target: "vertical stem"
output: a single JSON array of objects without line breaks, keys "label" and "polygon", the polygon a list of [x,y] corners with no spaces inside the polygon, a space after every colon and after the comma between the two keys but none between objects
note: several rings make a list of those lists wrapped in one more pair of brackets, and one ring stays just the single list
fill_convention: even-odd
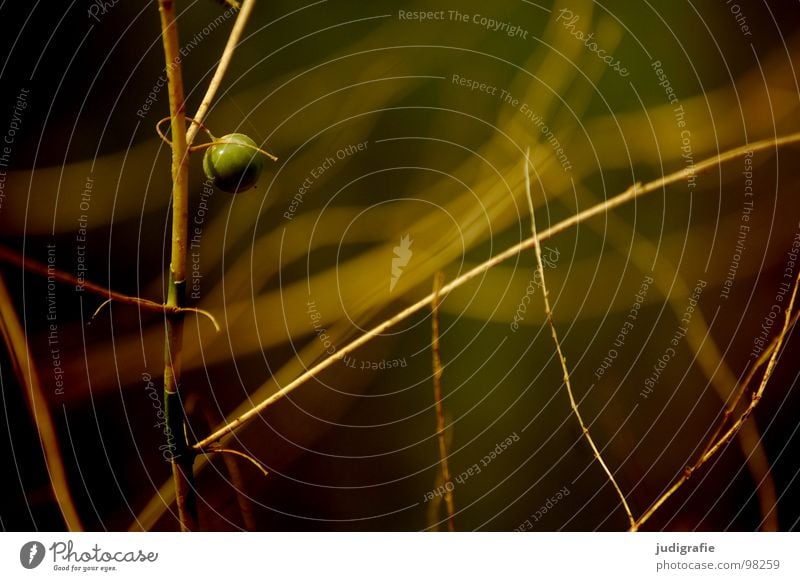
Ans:
[{"label": "vertical stem", "polygon": [[[172,238],[169,283],[167,305],[184,308],[186,296],[186,271],[188,203],[188,151],[186,133],[185,105],[175,8],[173,0],[158,0],[169,89],[172,149]],[[182,312],[177,312],[166,318],[165,344],[164,396],[168,430],[175,447],[172,462],[172,469],[181,529],[185,531],[197,529],[197,511],[193,472],[194,454],[187,442],[184,409],[179,393],[181,368],[184,316]]]},{"label": "vertical stem", "polygon": [[454,501],[452,492],[451,477],[449,469],[444,417],[442,399],[442,371],[440,349],[439,312],[440,294],[444,279],[443,272],[437,272],[434,281],[434,286],[432,306],[432,349],[434,394],[437,423],[437,434],[443,485],[445,489],[444,496],[448,519],[448,531],[455,532],[454,513]]}]

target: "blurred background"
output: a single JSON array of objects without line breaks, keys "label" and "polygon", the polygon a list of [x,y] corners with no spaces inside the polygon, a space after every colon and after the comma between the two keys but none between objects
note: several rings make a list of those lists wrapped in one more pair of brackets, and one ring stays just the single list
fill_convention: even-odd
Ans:
[{"label": "blurred background", "polygon": [[[218,334],[204,318],[187,319],[183,390],[194,440],[247,409],[376,324],[430,293],[437,270],[450,280],[531,235],[522,156],[530,147],[536,223],[541,231],[626,189],[739,146],[800,130],[798,74],[800,15],[796,1],[560,2],[358,2],[258,2],[205,124],[216,136],[242,131],[275,155],[254,190],[236,195],[204,188],[200,154],[191,161],[190,304],[213,312],[223,328]],[[583,415],[635,514],[642,514],[700,452],[743,374],[779,328],[800,240],[799,147],[755,152],[676,183],[564,231],[543,242],[554,318]],[[151,1],[0,4],[1,161],[0,232],[3,248],[127,294],[163,301],[169,246],[170,153],[153,128],[169,111],[157,6]],[[432,380],[430,310],[423,309],[272,406],[225,444],[251,454],[270,470],[267,478],[246,461],[217,455],[197,461],[201,527],[208,530],[434,530],[443,526]],[[624,530],[629,523],[571,412],[528,250],[447,294],[441,306],[444,408],[458,530]],[[159,418],[164,317],[115,303],[92,316],[103,298],[3,264],[7,306],[18,314],[42,394],[37,409],[49,409],[77,516],[87,530],[174,530],[178,528]],[[800,520],[797,334],[791,334],[764,397],[742,433],[663,507],[644,528],[676,530],[795,530]],[[65,529],[35,421],[8,347],[1,350],[2,408],[0,525],[6,530]],[[183,74],[190,114],[197,109],[236,16],[213,0],[178,1]]]}]

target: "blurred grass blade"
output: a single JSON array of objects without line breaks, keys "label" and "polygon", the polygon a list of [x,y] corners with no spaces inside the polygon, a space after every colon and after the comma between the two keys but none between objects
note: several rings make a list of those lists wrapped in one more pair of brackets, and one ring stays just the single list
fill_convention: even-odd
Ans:
[{"label": "blurred grass blade", "polygon": [[58,440],[57,432],[43,394],[39,378],[30,358],[28,345],[3,278],[0,274],[0,331],[8,349],[15,373],[24,392],[32,420],[38,432],[54,496],[69,531],[82,531],[83,527],[81,522],[70,491]]}]

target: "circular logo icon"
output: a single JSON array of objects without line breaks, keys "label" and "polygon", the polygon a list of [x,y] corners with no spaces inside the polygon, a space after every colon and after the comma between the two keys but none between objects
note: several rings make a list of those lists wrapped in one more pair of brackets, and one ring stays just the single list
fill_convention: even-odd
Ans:
[{"label": "circular logo icon", "polygon": [[30,541],[23,545],[20,551],[20,561],[23,567],[27,569],[33,569],[40,565],[45,556],[45,548],[43,544],[37,541]]}]

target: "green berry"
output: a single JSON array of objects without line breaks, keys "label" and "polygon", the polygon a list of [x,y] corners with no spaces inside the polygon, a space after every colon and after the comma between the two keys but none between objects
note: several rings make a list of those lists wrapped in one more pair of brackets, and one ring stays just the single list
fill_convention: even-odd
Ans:
[{"label": "green berry", "polygon": [[240,133],[232,133],[216,140],[214,144],[206,150],[203,160],[204,173],[220,190],[231,193],[238,193],[249,189],[255,185],[263,169],[263,158],[254,141],[249,137]]}]

